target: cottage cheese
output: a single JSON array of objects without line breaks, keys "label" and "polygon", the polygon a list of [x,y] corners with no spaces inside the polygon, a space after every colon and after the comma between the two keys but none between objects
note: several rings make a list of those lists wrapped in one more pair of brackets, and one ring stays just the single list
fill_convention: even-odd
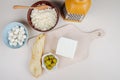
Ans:
[{"label": "cottage cheese", "polygon": [[32,12],[30,17],[31,17],[32,24],[33,24],[36,29],[43,30],[43,31],[48,30],[56,24],[57,18],[57,14],[54,8],[47,8],[49,9],[42,10],[34,9]]}]

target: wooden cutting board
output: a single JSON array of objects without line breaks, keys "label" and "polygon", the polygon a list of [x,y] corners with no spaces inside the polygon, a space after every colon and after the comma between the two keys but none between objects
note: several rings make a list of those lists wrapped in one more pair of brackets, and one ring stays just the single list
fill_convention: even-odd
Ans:
[{"label": "wooden cutting board", "polygon": [[[70,25],[64,25],[64,26],[53,30],[44,34],[46,34],[45,48],[44,53],[53,51],[54,50],[55,52],[57,45],[57,43],[60,37],[64,37],[72,39],[78,41],[78,43],[74,58],[75,59],[72,59],[64,57],[57,55],[58,56],[60,61],[59,62],[58,69],[66,67],[72,64],[74,64],[83,60],[87,58],[89,53],[89,47],[92,41],[97,38],[104,36],[104,31],[102,29],[98,29],[90,32],[86,32],[82,31],[77,27],[74,26],[74,25],[68,24]],[[31,39],[30,38],[29,42],[29,44],[30,42],[29,47],[33,45],[35,37]],[[31,52],[31,49],[30,50]]]}]

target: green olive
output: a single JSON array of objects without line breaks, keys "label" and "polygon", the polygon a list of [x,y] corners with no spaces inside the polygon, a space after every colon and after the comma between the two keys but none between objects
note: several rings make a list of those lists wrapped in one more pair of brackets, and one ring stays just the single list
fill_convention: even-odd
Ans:
[{"label": "green olive", "polygon": [[44,59],[44,61],[47,61],[49,58],[47,55]]},{"label": "green olive", "polygon": [[55,57],[53,55],[49,55],[49,58],[52,59]]},{"label": "green olive", "polygon": [[50,65],[46,66],[47,69],[50,70],[54,67],[51,66]]},{"label": "green olive", "polygon": [[52,63],[54,61],[50,59],[49,61]]},{"label": "green olive", "polygon": [[53,68],[56,64],[57,63],[52,63],[51,65]]},{"label": "green olive", "polygon": [[48,60],[44,63],[47,65],[50,65],[51,63],[52,62]]},{"label": "green olive", "polygon": [[54,63],[57,63],[57,59],[55,57],[53,60]]}]

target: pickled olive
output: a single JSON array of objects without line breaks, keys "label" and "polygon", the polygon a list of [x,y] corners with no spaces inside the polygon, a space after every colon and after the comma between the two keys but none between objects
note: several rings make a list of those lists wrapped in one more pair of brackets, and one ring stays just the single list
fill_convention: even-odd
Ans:
[{"label": "pickled olive", "polygon": [[57,60],[55,56],[53,55],[48,55],[44,57],[44,63],[46,67],[48,70],[52,70],[53,67],[56,66]]}]

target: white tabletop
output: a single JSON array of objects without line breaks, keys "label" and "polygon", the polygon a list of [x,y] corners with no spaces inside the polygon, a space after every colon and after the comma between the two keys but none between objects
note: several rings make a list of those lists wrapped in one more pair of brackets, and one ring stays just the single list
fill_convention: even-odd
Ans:
[{"label": "white tabletop", "polygon": [[[75,25],[84,31],[91,31],[95,29],[101,28],[105,31],[106,35],[102,38],[97,39],[93,41],[89,49],[89,55],[87,59],[79,63],[54,72],[51,72],[38,78],[37,80],[74,80],[72,79],[79,80],[120,80],[120,0],[92,0],[92,6],[90,10],[84,20],[80,23],[70,23]],[[0,34],[1,32],[0,39],[0,80],[35,80],[35,78],[30,73],[28,68],[29,58],[31,54],[28,50],[27,45],[19,49],[14,50],[7,47],[6,46],[2,41],[2,32],[5,26],[9,23],[14,21],[18,21],[23,23],[26,24],[27,22],[26,16],[27,12],[27,10],[14,10],[13,11],[12,6],[16,4],[23,5],[30,5],[39,0],[1,0],[0,3]],[[59,27],[70,22],[65,22],[60,16],[60,18],[59,22],[57,26]],[[38,33],[38,32],[35,31],[31,29],[29,29],[30,33],[31,36]],[[61,0],[53,0],[57,5],[61,6]]]}]

